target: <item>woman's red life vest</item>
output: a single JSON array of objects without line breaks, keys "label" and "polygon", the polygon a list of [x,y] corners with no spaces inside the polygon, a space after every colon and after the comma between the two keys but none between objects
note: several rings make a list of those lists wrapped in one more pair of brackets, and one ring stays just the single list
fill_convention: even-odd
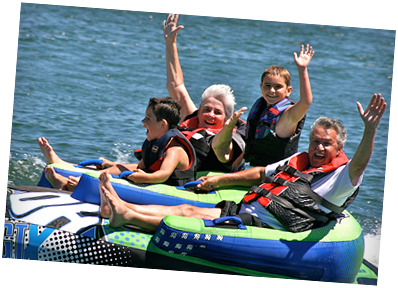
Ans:
[{"label": "woman's red life vest", "polygon": [[[231,172],[231,163],[221,163],[217,158],[211,146],[211,143],[214,137],[221,129],[203,128],[198,128],[199,120],[197,114],[197,110],[195,112],[187,116],[185,120],[180,125],[178,128],[185,137],[187,137],[193,146],[195,150],[197,158],[197,171],[206,171],[210,170],[214,171]],[[234,159],[244,150],[244,141],[243,137],[246,125],[246,123],[240,119],[239,119],[233,131],[236,135],[235,140],[241,142],[234,147],[234,151],[237,150],[237,155]],[[239,147],[243,146],[243,148]]]},{"label": "woman's red life vest", "polygon": [[184,121],[178,126],[183,127],[188,127],[192,128],[196,130],[198,129],[201,130],[205,130],[215,134],[216,134],[222,129],[203,128],[199,128],[199,119],[196,113],[195,116],[188,118],[189,116],[187,117],[185,121]]}]

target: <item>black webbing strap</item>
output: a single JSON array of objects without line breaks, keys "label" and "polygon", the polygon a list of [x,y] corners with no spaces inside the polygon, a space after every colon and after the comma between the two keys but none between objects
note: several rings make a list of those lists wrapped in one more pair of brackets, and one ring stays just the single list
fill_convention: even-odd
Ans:
[{"label": "black webbing strap", "polygon": [[281,186],[288,186],[290,182],[279,177],[270,176],[266,176],[264,180],[263,179],[263,183],[272,183],[277,184]]},{"label": "black webbing strap", "polygon": [[289,175],[298,177],[310,183],[312,182],[313,178],[313,176],[309,174],[305,173],[302,172],[288,165],[282,165],[284,166],[279,166],[277,169],[277,171],[283,171],[289,174]]}]

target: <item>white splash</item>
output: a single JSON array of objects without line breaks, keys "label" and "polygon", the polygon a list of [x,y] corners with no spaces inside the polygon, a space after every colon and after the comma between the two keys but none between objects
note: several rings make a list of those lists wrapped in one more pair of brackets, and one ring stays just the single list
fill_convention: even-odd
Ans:
[{"label": "white splash", "polygon": [[365,244],[364,259],[365,259],[377,267],[379,266],[379,261],[380,241],[380,234],[375,235],[369,234],[365,235],[364,234]]}]

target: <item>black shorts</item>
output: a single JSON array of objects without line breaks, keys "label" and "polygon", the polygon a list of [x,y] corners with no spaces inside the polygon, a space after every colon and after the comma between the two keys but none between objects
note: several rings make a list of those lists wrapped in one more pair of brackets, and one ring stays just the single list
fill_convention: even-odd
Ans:
[{"label": "black shorts", "polygon": [[216,205],[216,208],[220,208],[221,209],[221,213],[220,217],[231,216],[236,216],[238,213],[239,215],[240,206],[242,205],[238,204],[237,204],[233,201],[226,201],[224,200]]},{"label": "black shorts", "polygon": [[216,205],[215,207],[221,209],[221,213],[220,217],[231,216],[235,216],[241,219],[243,224],[248,226],[252,226],[266,228],[270,228],[270,226],[260,221],[257,217],[252,215],[248,213],[239,213],[241,207],[241,203],[237,204],[233,201],[226,201],[224,200]]}]

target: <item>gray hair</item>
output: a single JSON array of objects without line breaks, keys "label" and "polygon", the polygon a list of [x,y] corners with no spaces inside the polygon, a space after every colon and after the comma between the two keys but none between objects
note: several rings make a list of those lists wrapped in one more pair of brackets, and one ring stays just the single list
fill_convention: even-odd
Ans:
[{"label": "gray hair", "polygon": [[233,91],[230,86],[223,84],[215,84],[210,86],[203,92],[202,97],[201,103],[203,103],[206,99],[210,97],[214,97],[215,98],[223,103],[225,109],[226,119],[228,119],[232,116],[234,109],[235,104],[236,106],[235,98],[233,94]]},{"label": "gray hair", "polygon": [[327,117],[320,117],[312,124],[311,129],[309,136],[310,140],[310,142],[315,128],[319,126],[323,126],[327,129],[331,128],[335,130],[337,133],[337,143],[339,147],[339,148],[343,147],[347,140],[347,132],[346,128],[342,125],[340,121],[336,119]]}]

